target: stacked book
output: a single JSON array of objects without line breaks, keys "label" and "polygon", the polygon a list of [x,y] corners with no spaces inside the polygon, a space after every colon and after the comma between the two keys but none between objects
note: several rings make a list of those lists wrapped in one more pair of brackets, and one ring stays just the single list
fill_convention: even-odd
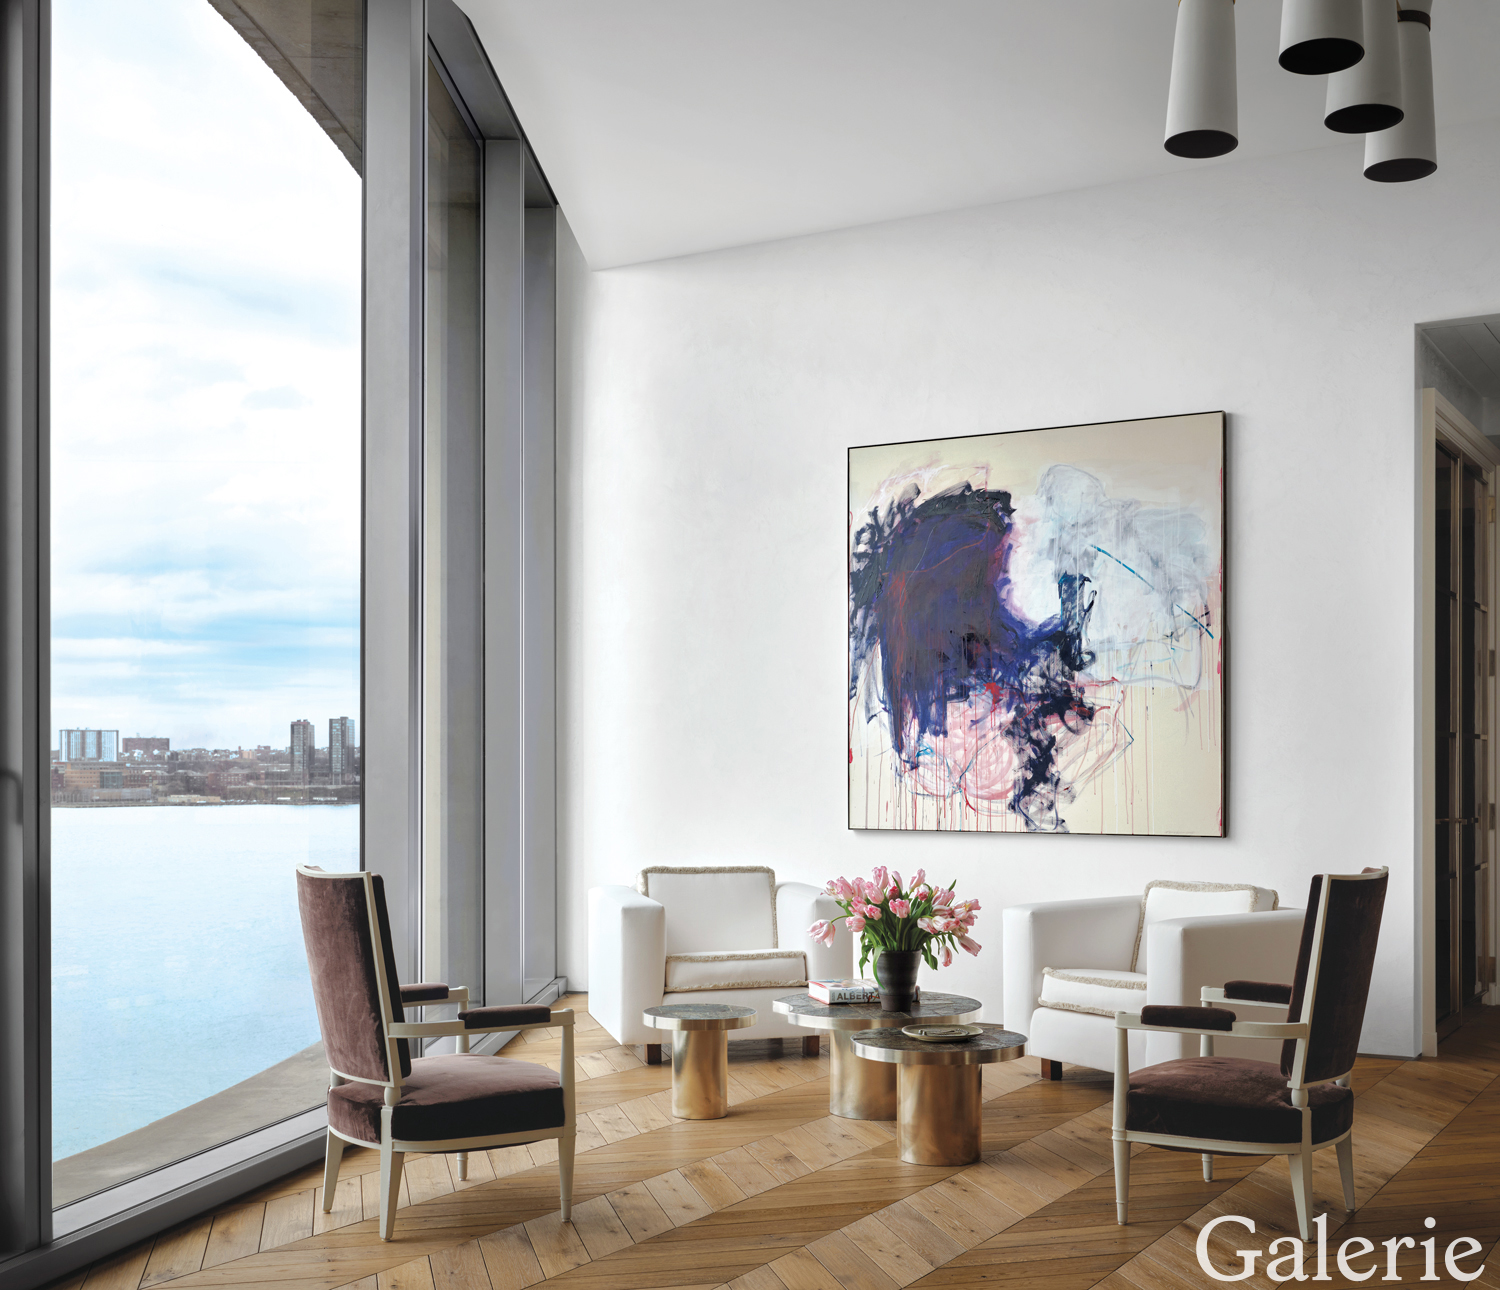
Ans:
[{"label": "stacked book", "polygon": [[879,984],[872,980],[844,979],[827,980],[809,980],[807,993],[816,1001],[826,1005],[849,1004],[860,1004],[879,1001]]}]

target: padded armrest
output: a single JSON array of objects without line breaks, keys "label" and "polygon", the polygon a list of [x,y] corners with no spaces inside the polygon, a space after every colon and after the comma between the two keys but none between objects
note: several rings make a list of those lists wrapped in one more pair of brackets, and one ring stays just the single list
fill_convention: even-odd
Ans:
[{"label": "padded armrest", "polygon": [[589,1012],[621,1044],[660,1044],[660,1032],[644,1026],[643,1010],[661,1004],[665,983],[665,908],[659,903],[627,886],[603,886],[589,890]]},{"label": "padded armrest", "polygon": [[1148,1005],[1141,1009],[1141,1022],[1147,1026],[1161,1026],[1230,1032],[1237,1020],[1235,1012],[1226,1009],[1211,1007]]},{"label": "padded armrest", "polygon": [[1291,1001],[1292,986],[1288,984],[1241,980],[1233,980],[1225,983],[1223,988],[1224,998],[1250,1002],[1289,1005]]},{"label": "padded armrest", "polygon": [[1002,977],[1004,1025],[1025,1034],[1029,1031],[1031,1018],[1041,994],[1043,967],[1084,967],[1129,970],[1141,908],[1140,894],[1011,906],[1002,911]]},{"label": "padded armrest", "polygon": [[809,884],[786,881],[777,885],[775,893],[779,949],[802,950],[806,955],[808,979],[843,979],[853,975],[853,938],[841,921],[837,923],[833,946],[811,939],[807,930],[814,922],[839,920],[844,916],[835,899]]},{"label": "padded armrest", "polygon": [[553,1010],[548,1005],[533,1005],[517,1004],[489,1006],[460,1011],[457,1017],[463,1022],[466,1029],[489,1029],[504,1028],[511,1025],[529,1025],[551,1023]]},{"label": "padded armrest", "polygon": [[406,984],[400,987],[400,1001],[403,1006],[411,1006],[425,1003],[446,1001],[449,997],[450,987],[444,983],[423,983]]}]

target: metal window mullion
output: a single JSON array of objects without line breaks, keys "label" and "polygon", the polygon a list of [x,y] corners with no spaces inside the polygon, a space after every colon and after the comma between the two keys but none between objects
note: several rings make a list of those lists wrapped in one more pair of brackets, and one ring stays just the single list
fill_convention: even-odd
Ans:
[{"label": "metal window mullion", "polygon": [[521,702],[524,631],[522,553],[523,318],[524,160],[520,141],[491,139],[484,143],[483,229],[484,233],[484,685],[484,885],[485,1001],[490,1005],[522,998],[524,941],[521,899],[523,740]]},{"label": "metal window mullion", "polygon": [[386,878],[393,945],[399,973],[411,980],[419,962],[421,879],[421,631],[423,312],[425,253],[426,34],[424,0],[367,0],[364,165],[363,539],[361,633],[361,719],[364,748],[361,835],[362,867]]},{"label": "metal window mullion", "polygon": [[525,999],[550,982],[556,974],[556,805],[555,514],[555,431],[556,207],[548,206],[524,210],[524,290],[522,496],[523,516],[521,561],[523,585],[522,733],[525,751],[522,791],[522,889]]},{"label": "metal window mullion", "polygon": [[48,840],[49,757],[46,751],[49,701],[48,476],[48,5],[45,0],[0,0],[4,20],[0,35],[0,203],[0,466],[3,536],[0,540],[0,1256],[16,1254],[51,1241],[50,954]]}]

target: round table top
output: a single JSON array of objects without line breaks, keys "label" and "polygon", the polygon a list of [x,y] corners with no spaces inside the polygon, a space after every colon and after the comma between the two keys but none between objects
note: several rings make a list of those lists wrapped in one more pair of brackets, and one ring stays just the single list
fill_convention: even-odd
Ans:
[{"label": "round table top", "polygon": [[904,1064],[959,1065],[1008,1061],[1023,1056],[1027,1036],[1008,1031],[997,1025],[981,1024],[982,1033],[964,1041],[934,1042],[915,1039],[889,1028],[865,1030],[849,1037],[856,1055],[867,1060]]},{"label": "round table top", "polygon": [[689,1031],[704,1030],[729,1030],[754,1026],[758,1014],[755,1009],[736,1005],[694,1003],[690,1004],[657,1006],[645,1010],[643,1018],[645,1025],[660,1029]]},{"label": "round table top", "polygon": [[784,996],[773,1001],[773,1010],[788,1017],[793,1024],[812,1029],[861,1031],[873,1028],[897,1028],[918,1022],[937,1024],[965,1024],[976,1020],[983,1006],[979,999],[924,990],[910,1012],[887,1012],[877,1003],[825,1005],[806,993]]}]

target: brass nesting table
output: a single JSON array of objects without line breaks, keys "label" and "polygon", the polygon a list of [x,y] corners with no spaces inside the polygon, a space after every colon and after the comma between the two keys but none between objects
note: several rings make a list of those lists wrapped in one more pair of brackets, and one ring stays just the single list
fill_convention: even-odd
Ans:
[{"label": "brass nesting table", "polygon": [[926,1165],[962,1165],[978,1162],[981,1152],[981,1064],[1015,1059],[1023,1055],[1026,1037],[996,1025],[981,1025],[982,1034],[957,1042],[929,1042],[912,1038],[893,1028],[869,1029],[849,1036],[852,1050],[860,1060],[886,1065],[898,1072],[898,1152],[904,1162]]},{"label": "brass nesting table", "polygon": [[923,990],[910,1013],[884,1012],[879,1003],[824,1005],[805,993],[785,996],[773,1001],[773,1011],[787,1016],[793,1025],[832,1033],[830,1093],[830,1113],[843,1118],[870,1120],[892,1120],[897,1118],[897,1069],[880,1061],[868,1061],[855,1054],[851,1046],[851,1034],[876,1028],[898,1028],[913,1024],[964,1024],[977,1020],[983,1004],[972,998]]},{"label": "brass nesting table", "polygon": [[647,1026],[674,1031],[672,1046],[672,1114],[681,1119],[720,1119],[728,1114],[727,1074],[727,1031],[754,1025],[758,1014],[754,1008],[732,1005],[688,1004],[657,1006],[645,1010],[643,1019]]}]

